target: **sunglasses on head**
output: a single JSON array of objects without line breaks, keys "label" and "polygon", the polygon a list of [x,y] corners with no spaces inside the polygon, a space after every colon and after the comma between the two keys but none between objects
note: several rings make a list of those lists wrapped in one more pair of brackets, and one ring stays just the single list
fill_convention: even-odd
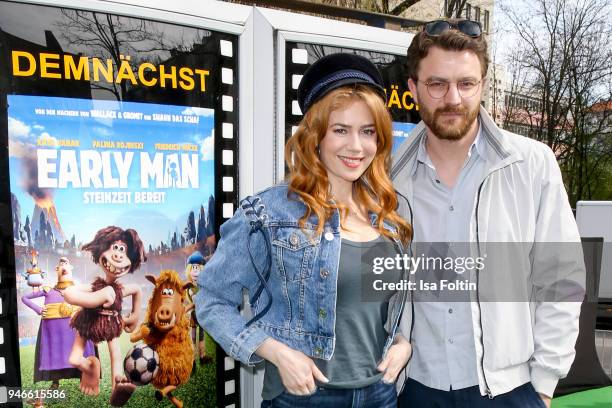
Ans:
[{"label": "sunglasses on head", "polygon": [[461,20],[454,23],[444,20],[437,20],[426,23],[423,30],[427,36],[439,36],[444,32],[451,29],[455,29],[468,36],[473,38],[477,38],[481,36],[482,32],[481,24],[479,22],[470,20]]}]

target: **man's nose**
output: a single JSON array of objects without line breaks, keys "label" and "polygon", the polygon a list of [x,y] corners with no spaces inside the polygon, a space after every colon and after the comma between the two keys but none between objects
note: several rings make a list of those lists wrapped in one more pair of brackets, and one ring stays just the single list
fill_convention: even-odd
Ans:
[{"label": "man's nose", "polygon": [[448,85],[449,87],[444,99],[447,104],[452,105],[456,105],[461,103],[461,96],[459,92],[457,83],[449,83]]}]

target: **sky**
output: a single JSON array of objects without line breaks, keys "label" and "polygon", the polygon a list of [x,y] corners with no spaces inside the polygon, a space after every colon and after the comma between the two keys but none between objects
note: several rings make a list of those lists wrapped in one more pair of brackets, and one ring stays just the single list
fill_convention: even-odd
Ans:
[{"label": "sky", "polygon": [[[492,40],[491,49],[491,55],[495,62],[504,65],[505,59],[518,40],[518,34],[514,31],[510,21],[502,10],[502,6],[507,5],[509,0],[496,0],[495,3],[493,32],[491,36]],[[517,3],[515,1],[512,6],[517,7]]]}]

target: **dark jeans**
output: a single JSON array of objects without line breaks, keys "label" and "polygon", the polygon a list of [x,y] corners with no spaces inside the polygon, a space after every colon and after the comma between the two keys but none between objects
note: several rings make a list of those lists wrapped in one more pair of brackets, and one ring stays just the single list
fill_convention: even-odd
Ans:
[{"label": "dark jeans", "polygon": [[545,404],[535,390],[530,382],[516,388],[508,393],[502,394],[490,399],[486,396],[481,396],[478,386],[458,390],[444,391],[430,388],[412,379],[408,379],[403,391],[399,397],[399,408],[445,408],[449,407],[456,408],[545,408]]},{"label": "dark jeans", "polygon": [[395,384],[385,384],[381,380],[371,385],[363,388],[353,389],[332,389],[321,387],[317,387],[317,391],[313,394],[308,396],[297,396],[284,392],[274,399],[262,401],[261,408],[397,408],[397,398]]}]

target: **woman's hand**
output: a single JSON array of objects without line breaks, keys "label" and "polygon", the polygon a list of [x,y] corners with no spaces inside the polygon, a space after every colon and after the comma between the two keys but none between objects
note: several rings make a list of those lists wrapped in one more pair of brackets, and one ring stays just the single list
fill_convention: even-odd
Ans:
[{"label": "woman's hand", "polygon": [[290,394],[299,395],[308,395],[314,393],[316,390],[315,380],[325,383],[329,381],[320,371],[316,366],[313,360],[301,352],[293,349],[278,341],[268,337],[256,351],[257,354],[275,365],[279,371],[283,385]]},{"label": "woman's hand", "polygon": [[391,346],[387,352],[386,356],[382,362],[378,365],[377,369],[381,372],[385,373],[382,380],[386,383],[394,383],[396,380],[399,373],[406,365],[412,353],[412,349],[410,344],[401,334],[397,334],[393,344]]}]

